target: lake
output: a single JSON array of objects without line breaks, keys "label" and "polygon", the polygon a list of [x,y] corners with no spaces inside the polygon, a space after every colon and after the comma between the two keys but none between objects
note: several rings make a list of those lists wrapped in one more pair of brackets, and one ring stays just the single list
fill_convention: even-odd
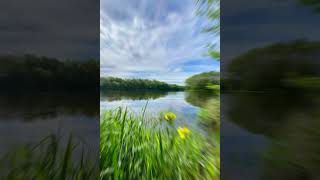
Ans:
[{"label": "lake", "polygon": [[55,134],[61,137],[63,142],[65,142],[71,134],[76,139],[88,145],[84,146],[90,151],[92,156],[99,157],[99,128],[99,117],[98,98],[96,94],[87,95],[89,94],[44,93],[38,93],[34,94],[0,94],[0,153],[1,155],[13,149],[18,146],[28,144],[33,144],[37,143],[49,134]]},{"label": "lake", "polygon": [[151,116],[158,116],[162,112],[173,112],[177,115],[176,126],[186,126],[196,130],[202,133],[207,134],[208,132],[207,128],[202,124],[198,120],[198,113],[202,105],[205,105],[208,100],[212,98],[216,98],[218,97],[207,92],[199,92],[195,91],[185,92],[166,92],[158,91],[160,92],[150,91],[110,91],[108,92],[104,92],[100,94],[100,112],[111,109],[114,109],[120,106],[126,107],[135,113],[140,113],[147,103],[147,113]]},{"label": "lake", "polygon": [[272,179],[277,180],[288,179],[292,180],[307,179],[320,179],[320,174],[318,170],[320,166],[320,132],[319,134],[320,123],[319,119],[320,115],[320,99],[318,95],[310,94],[295,94],[239,93],[223,94],[221,96],[221,129],[222,143],[221,141],[222,179],[256,180],[263,179]]}]

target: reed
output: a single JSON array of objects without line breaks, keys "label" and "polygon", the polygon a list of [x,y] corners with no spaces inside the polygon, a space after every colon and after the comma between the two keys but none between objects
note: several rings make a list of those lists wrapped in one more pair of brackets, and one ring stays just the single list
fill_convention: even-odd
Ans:
[{"label": "reed", "polygon": [[219,147],[214,146],[202,135],[187,127],[176,127],[173,122],[176,116],[171,113],[165,113],[157,117],[149,116],[146,112],[146,107],[138,114],[134,114],[126,108],[119,107],[115,109],[104,112],[100,119],[100,179],[104,180],[109,179],[211,179],[220,179],[220,156]]}]

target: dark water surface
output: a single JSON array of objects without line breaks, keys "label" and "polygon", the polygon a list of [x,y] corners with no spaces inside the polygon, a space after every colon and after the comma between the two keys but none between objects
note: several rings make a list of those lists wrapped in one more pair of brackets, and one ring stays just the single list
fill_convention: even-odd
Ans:
[{"label": "dark water surface", "polygon": [[37,94],[22,95],[16,94],[4,94],[0,95],[0,153],[2,154],[19,145],[40,143],[38,142],[49,134],[54,134],[66,140],[71,134],[76,139],[86,144],[86,148],[91,150],[91,155],[98,157],[99,147],[99,120],[99,115],[98,100],[97,96],[84,94],[46,93],[41,93]]},{"label": "dark water surface", "polygon": [[221,97],[222,105],[221,109],[222,115],[221,135],[222,135],[221,149],[222,167],[222,179],[253,179],[289,179],[293,180],[297,179],[320,179],[320,174],[319,170],[320,164],[320,119],[319,121],[320,113],[320,99],[318,95],[307,94],[294,96],[287,94],[274,94],[238,93],[232,94],[223,94]]}]

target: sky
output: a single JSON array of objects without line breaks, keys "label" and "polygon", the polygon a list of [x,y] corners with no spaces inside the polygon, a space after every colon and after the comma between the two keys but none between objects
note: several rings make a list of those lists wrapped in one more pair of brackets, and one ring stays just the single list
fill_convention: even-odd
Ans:
[{"label": "sky", "polygon": [[85,59],[99,59],[99,21],[99,1],[97,0],[34,0],[30,1],[12,0],[2,0],[0,4],[0,55],[5,55],[9,54],[14,55],[33,54],[39,56],[46,56],[51,58],[84,60]]},{"label": "sky", "polygon": [[195,0],[163,0],[159,1],[141,0],[102,0],[100,3],[100,52],[101,76],[112,76],[124,78],[133,78],[154,79],[167,82],[168,83],[183,84],[185,79],[195,74],[210,71],[220,71],[220,66],[218,61],[212,59],[205,55],[207,51],[206,45],[210,42],[217,41],[217,37],[211,35],[202,31],[207,23],[206,19],[195,15]]},{"label": "sky", "polygon": [[320,40],[320,20],[319,22],[320,13],[316,13],[313,8],[302,4],[297,0],[253,0],[224,0],[223,3],[221,19],[222,23],[221,55],[222,63],[221,67],[223,73],[224,66],[234,58],[247,51],[254,48],[263,47],[270,45],[274,43],[293,41],[299,39],[318,41]]}]

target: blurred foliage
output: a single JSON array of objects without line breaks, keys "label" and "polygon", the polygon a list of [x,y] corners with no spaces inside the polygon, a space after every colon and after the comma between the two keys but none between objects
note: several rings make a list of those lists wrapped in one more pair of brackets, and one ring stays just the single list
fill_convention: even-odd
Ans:
[{"label": "blurred foliage", "polygon": [[318,0],[297,0],[304,5],[308,6],[314,9],[315,11],[315,12],[319,13],[320,11],[320,1]]},{"label": "blurred foliage", "polygon": [[214,91],[215,92],[220,92],[220,85],[216,85],[213,84],[209,85],[208,84],[207,88]]},{"label": "blurred foliage", "polygon": [[[140,114],[134,114],[126,109],[120,107],[116,109],[107,111],[102,115],[100,122],[100,166],[101,172],[100,179],[104,180],[111,179],[201,179],[220,180],[220,149],[207,141],[203,136],[192,129],[190,130],[186,127],[175,127],[174,123],[170,123],[164,120],[164,117],[152,117],[147,115],[145,107]],[[181,129],[185,130],[181,136]],[[180,135],[177,130],[180,130]]]},{"label": "blurred foliage", "polygon": [[216,88],[218,87],[213,85],[220,85],[220,72],[210,71],[212,72],[206,72],[194,75],[185,80],[186,87],[187,89],[198,90],[212,90],[212,89],[214,86],[216,90],[220,90]]},{"label": "blurred foliage", "polygon": [[223,88],[230,90],[255,91],[265,91],[298,93],[308,91],[316,91],[319,89],[320,65],[318,59],[320,55],[320,42],[313,42],[301,40],[297,40],[289,43],[280,43],[261,48],[251,50],[243,54],[232,60],[227,69],[228,77],[224,79],[224,84]]},{"label": "blurred foliage", "polygon": [[207,133],[209,138],[208,140],[212,142],[213,145],[220,148],[220,126],[221,122],[220,117],[220,97],[213,97],[208,100],[207,100],[205,104],[200,110],[198,113],[198,117],[199,121],[203,128]]},{"label": "blurred foliage", "polygon": [[[214,36],[220,36],[220,0],[196,0],[197,10],[197,15],[206,17],[209,22],[205,28],[204,27],[204,32],[210,33]],[[208,46],[209,50],[208,51],[208,55],[213,58],[219,60],[220,60],[220,50],[217,50],[217,44],[221,42],[216,42],[212,41]]]},{"label": "blurred foliage", "polygon": [[319,116],[320,118],[319,107],[319,95],[314,95],[318,98],[313,103],[295,110],[285,117],[287,119],[282,121],[286,123],[277,132],[278,135],[272,139],[272,142],[263,155],[265,166],[264,173],[265,179],[272,179],[276,180],[287,179],[295,180],[308,179],[319,179],[320,177],[319,167],[320,153],[320,135],[319,131],[320,125]]},{"label": "blurred foliage", "polygon": [[216,127],[214,128],[220,127],[220,98],[218,97],[216,98],[212,98],[208,100],[201,110],[198,115],[199,115],[201,123],[202,123],[211,127]]},{"label": "blurred foliage", "polygon": [[99,62],[95,60],[78,61],[74,60],[60,60],[52,58],[33,56],[35,55],[13,56],[0,56],[0,80],[1,90],[6,92],[11,91],[19,92],[50,91],[54,90],[69,91],[98,91],[99,87],[100,67]]},{"label": "blurred foliage", "polygon": [[199,118],[202,123],[210,126],[211,127],[220,127],[220,101],[219,97],[220,93],[220,72],[210,71],[212,72],[206,72],[195,75],[188,78],[185,82],[187,89],[185,99],[186,101],[194,106],[200,107],[201,109],[199,113]]},{"label": "blurred foliage", "polygon": [[[16,148],[9,152],[0,159],[0,179],[21,180],[31,179],[36,180],[42,180],[46,179],[55,180],[91,180],[98,179],[99,175],[98,167],[89,156],[89,151],[85,150],[84,146],[81,147],[75,139],[70,136],[67,145],[63,146],[60,138],[54,135],[49,135],[49,136],[41,140],[40,143],[35,145],[31,144],[27,144]],[[74,154],[77,150],[81,152],[78,159]]]},{"label": "blurred foliage", "polygon": [[123,79],[115,77],[105,77],[100,79],[100,88],[102,91],[109,90],[145,90],[166,91],[177,91],[184,90],[184,87],[179,85],[171,84],[155,80],[141,79]]}]

